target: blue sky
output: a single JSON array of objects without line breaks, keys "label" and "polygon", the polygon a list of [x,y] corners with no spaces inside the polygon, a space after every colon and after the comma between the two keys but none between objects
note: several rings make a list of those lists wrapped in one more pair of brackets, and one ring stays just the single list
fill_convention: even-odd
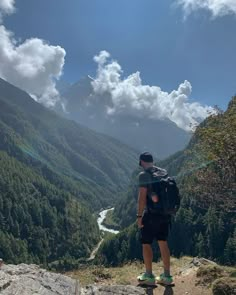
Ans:
[{"label": "blue sky", "polygon": [[162,90],[169,92],[177,88],[184,80],[188,80],[192,86],[191,99],[203,104],[216,105],[225,108],[231,96],[236,93],[236,77],[235,73],[236,63],[236,13],[213,17],[210,11],[198,9],[185,18],[185,13],[182,7],[175,5],[176,1],[162,0],[58,0],[21,0],[15,2],[16,12],[4,18],[4,26],[15,34],[16,39],[20,38],[23,40],[34,37],[43,39],[53,45],[59,45],[66,50],[65,62],[62,79],[73,82],[88,74],[92,76],[96,75],[97,65],[92,58],[102,50],[109,51],[113,59],[117,60],[122,67],[124,76],[127,76],[139,70],[143,84],[160,86]]}]

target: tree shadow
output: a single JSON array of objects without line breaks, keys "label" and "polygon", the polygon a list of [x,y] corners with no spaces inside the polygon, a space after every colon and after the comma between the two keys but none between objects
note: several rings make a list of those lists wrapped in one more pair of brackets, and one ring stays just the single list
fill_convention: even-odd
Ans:
[{"label": "tree shadow", "polygon": [[153,289],[155,288],[151,288],[150,287],[146,288],[146,294],[149,295],[153,295]]},{"label": "tree shadow", "polygon": [[[144,288],[147,295],[154,295],[153,290],[158,287],[156,286],[148,286],[138,285],[143,288]],[[163,295],[174,295],[174,292],[172,286],[165,286],[165,289]]]},{"label": "tree shadow", "polygon": [[165,287],[165,289],[163,295],[173,295],[174,294],[173,290],[171,286],[169,286]]},{"label": "tree shadow", "polygon": [[[165,289],[163,295],[172,295],[174,294],[173,290],[171,286],[169,286],[165,287]],[[145,290],[147,295],[152,295],[154,294],[153,291],[155,288],[151,287],[149,287],[145,288]]]},{"label": "tree shadow", "polygon": [[150,286],[139,284],[138,286],[144,289],[145,289],[145,293],[148,295],[153,295],[154,294],[153,291],[156,287],[157,289],[157,286],[156,285],[152,286]]}]

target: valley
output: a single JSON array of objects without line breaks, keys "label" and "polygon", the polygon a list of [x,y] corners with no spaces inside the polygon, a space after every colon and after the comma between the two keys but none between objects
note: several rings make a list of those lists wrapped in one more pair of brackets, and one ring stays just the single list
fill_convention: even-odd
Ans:
[{"label": "valley", "polygon": [[[136,165],[137,152],[109,137],[99,134],[61,117],[36,102],[25,92],[1,79],[0,80],[0,167],[1,171],[0,178],[1,189],[0,196],[0,217],[1,229],[0,233],[1,255],[6,262],[32,262],[45,264],[65,259],[75,260],[88,257],[93,249],[100,239],[99,229],[93,214],[101,208],[107,208],[115,196],[124,190],[128,182],[129,176]],[[10,248],[15,247],[16,251]]]},{"label": "valley", "polygon": [[236,69],[236,0],[158,0],[48,1],[0,0],[0,295],[236,295]]}]

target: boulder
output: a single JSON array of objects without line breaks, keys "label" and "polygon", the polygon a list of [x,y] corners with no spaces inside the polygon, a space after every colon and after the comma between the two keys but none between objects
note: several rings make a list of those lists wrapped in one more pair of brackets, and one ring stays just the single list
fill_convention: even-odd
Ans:
[{"label": "boulder", "polygon": [[12,265],[3,265],[0,270],[0,293],[3,295],[13,295],[11,294],[19,295],[31,295],[35,294],[46,295],[79,295],[80,289],[79,282],[61,274],[49,272],[43,269],[40,269],[37,265],[31,264],[33,265],[22,264],[16,265]]}]

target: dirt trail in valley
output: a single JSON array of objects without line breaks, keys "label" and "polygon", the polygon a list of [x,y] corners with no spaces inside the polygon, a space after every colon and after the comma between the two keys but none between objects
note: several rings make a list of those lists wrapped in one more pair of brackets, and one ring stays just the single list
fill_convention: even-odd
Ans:
[{"label": "dirt trail in valley", "polygon": [[[119,231],[111,229],[106,228],[102,223],[106,217],[107,213],[110,211],[114,210],[114,208],[110,208],[110,209],[103,210],[99,213],[99,217],[97,218],[97,222],[100,230],[102,231],[106,231],[115,234],[119,233]],[[93,261],[91,260],[95,259],[96,254],[98,251],[101,245],[104,240],[103,237],[92,251],[89,258],[88,257],[87,261]]]},{"label": "dirt trail in valley", "polygon": [[87,261],[91,261],[91,260],[95,259],[96,254],[99,249],[101,245],[104,240],[105,239],[101,239],[100,241],[91,253],[89,259],[88,257]]}]

